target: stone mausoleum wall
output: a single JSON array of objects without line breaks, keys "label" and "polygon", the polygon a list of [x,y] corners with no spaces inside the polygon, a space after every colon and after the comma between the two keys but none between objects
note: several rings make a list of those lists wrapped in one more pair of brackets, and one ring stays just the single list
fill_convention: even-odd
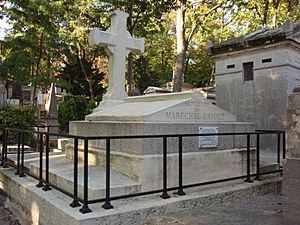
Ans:
[{"label": "stone mausoleum wall", "polygon": [[287,107],[288,97],[292,92],[297,83],[300,79],[300,23],[294,23],[289,19],[283,26],[275,29],[264,28],[251,33],[239,38],[235,38],[216,44],[208,43],[208,51],[212,55],[216,62],[215,80],[216,82],[216,105],[236,116],[238,121],[246,121],[255,123],[255,129],[283,130],[285,114]]},{"label": "stone mausoleum wall", "polygon": [[300,147],[300,93],[295,93],[289,97],[289,105],[287,113],[287,126],[286,124],[287,132],[287,158],[284,165],[283,182],[283,194],[284,200],[283,209],[284,225],[291,225],[300,224],[300,216],[299,212],[300,206]]},{"label": "stone mausoleum wall", "polygon": [[[287,106],[287,102],[288,96],[292,91],[296,84],[297,79],[300,79],[300,51],[286,45],[279,45],[266,48],[257,48],[250,51],[241,52],[222,58],[216,60],[216,105],[237,116],[237,121],[243,121],[254,122],[257,129],[267,129],[280,130],[284,129],[284,117]],[[244,81],[243,72],[243,63],[253,62],[253,80]],[[227,68],[231,65],[235,65],[235,68]],[[271,62],[264,62],[267,58]]]}]

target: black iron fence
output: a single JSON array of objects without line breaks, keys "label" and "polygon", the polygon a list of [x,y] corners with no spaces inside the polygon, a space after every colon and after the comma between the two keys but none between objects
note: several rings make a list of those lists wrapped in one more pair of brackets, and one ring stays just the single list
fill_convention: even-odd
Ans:
[{"label": "black iron fence", "polygon": [[[28,175],[34,178],[38,181],[37,187],[47,191],[53,188],[65,194],[74,200],[70,205],[72,207],[78,207],[82,205],[79,211],[83,213],[92,212],[88,205],[103,202],[102,208],[109,209],[113,208],[111,201],[122,199],[161,193],[160,197],[164,199],[170,198],[168,192],[173,191],[179,196],[187,194],[183,191],[189,188],[244,178],[246,182],[253,182],[253,178],[258,181],[262,180],[261,175],[273,173],[282,173],[282,166],[275,170],[261,173],[260,168],[260,144],[261,136],[266,135],[275,135],[277,138],[277,162],[280,166],[281,160],[285,158],[285,131],[258,130],[254,132],[232,133],[218,133],[196,134],[174,134],[152,135],[111,136],[84,136],[64,134],[52,133],[38,129],[35,131],[37,143],[37,150],[39,157],[39,172],[37,176],[24,166],[25,156],[24,145],[25,141],[24,138],[26,133],[31,132],[25,129],[20,129],[3,127],[2,141],[1,166],[6,167],[11,166],[16,168],[16,175],[23,177]],[[183,150],[183,143],[189,137],[200,137],[203,136],[244,136],[246,140],[246,175],[239,176],[203,182],[198,182],[190,184],[183,183],[183,159],[184,155]],[[162,188],[154,190],[111,196],[111,140],[128,140],[130,139],[156,139],[162,141]],[[73,165],[73,190],[69,191],[53,183],[49,179],[49,168],[50,136],[72,139],[74,148]],[[94,141],[101,140],[105,141],[105,197],[90,199],[88,186],[89,182],[89,153],[89,141]],[[178,172],[178,185],[172,187],[168,186],[168,139],[178,139]],[[79,141],[83,142],[83,197],[78,196],[78,167],[79,159],[78,155],[79,147]],[[16,163],[8,158],[10,155],[7,150],[9,141],[9,132],[17,132],[17,142]],[[251,152],[254,148],[256,152],[256,172],[251,174]],[[253,140],[257,140],[256,141],[253,148]]]}]

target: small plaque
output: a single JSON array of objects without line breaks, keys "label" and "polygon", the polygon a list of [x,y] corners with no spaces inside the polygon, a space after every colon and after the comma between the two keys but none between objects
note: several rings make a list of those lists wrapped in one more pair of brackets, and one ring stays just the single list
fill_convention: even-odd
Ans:
[{"label": "small plaque", "polygon": [[[210,136],[199,136],[199,148],[216,148],[218,144],[218,135],[214,135]],[[199,127],[199,134],[205,134],[214,133],[218,133],[218,127]]]}]

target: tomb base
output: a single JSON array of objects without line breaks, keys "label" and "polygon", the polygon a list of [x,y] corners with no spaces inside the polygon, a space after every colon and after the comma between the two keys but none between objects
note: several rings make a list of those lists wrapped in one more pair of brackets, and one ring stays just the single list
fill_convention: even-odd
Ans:
[{"label": "tomb base", "polygon": [[[219,136],[217,146],[212,148],[199,148],[199,137],[183,137],[183,184],[189,184],[246,175],[246,135],[240,136],[235,136]],[[163,162],[162,155],[163,143],[162,136],[158,138],[126,139],[112,139],[110,144],[111,148],[111,167],[116,171],[129,177],[142,185],[143,190],[158,189],[162,187]],[[97,136],[119,136],[165,134],[195,134],[199,132],[199,127],[218,127],[219,133],[243,132],[253,131],[253,125],[248,123],[231,122],[183,123],[162,123],[140,122],[126,122],[79,121],[70,123],[70,130],[74,135]],[[168,165],[168,187],[178,186],[178,137],[170,137],[167,139]],[[89,140],[89,165],[105,165],[105,149],[106,145],[105,140]],[[72,139],[66,149],[66,156],[73,159],[74,149]],[[255,173],[255,150],[251,151],[251,164],[252,172]],[[79,158],[83,160],[83,143],[79,141]],[[251,144],[254,144],[254,137]]]},{"label": "tomb base", "polygon": [[[142,185],[143,190],[162,188],[164,136],[148,138],[125,138],[134,135],[175,135],[167,138],[168,186],[178,186],[178,159],[179,141],[178,134],[197,134],[204,131],[212,133],[242,133],[254,131],[254,127],[252,123],[237,122],[235,116],[212,104],[203,98],[202,94],[194,92],[164,94],[125,98],[122,103],[109,107],[104,107],[98,111],[86,116],[86,121],[76,121],[70,122],[70,134],[84,136],[122,136],[118,139],[110,139],[111,163],[113,169],[133,179]],[[200,140],[199,136],[183,137],[182,141],[183,161],[183,183],[187,184],[227,178],[244,175],[246,170],[246,135],[207,136]],[[105,159],[106,139],[98,139],[88,141],[89,161],[90,165],[104,165]],[[67,157],[72,158],[74,148],[71,139],[66,151]],[[79,141],[79,149],[83,150],[83,143]],[[255,143],[253,137],[251,145]],[[255,161],[254,154],[251,161]]]}]

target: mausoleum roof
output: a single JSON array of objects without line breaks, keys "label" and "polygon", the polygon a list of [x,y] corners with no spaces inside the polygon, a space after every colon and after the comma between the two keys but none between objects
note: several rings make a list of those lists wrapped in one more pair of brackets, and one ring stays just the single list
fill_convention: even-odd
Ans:
[{"label": "mausoleum roof", "polygon": [[215,55],[224,53],[229,52],[237,51],[249,48],[260,46],[264,46],[269,45],[288,40],[291,40],[299,44],[300,44],[300,22],[294,23],[289,19],[284,25],[278,28],[273,29],[267,28],[260,29],[256,31],[246,35],[242,37],[230,39],[217,44],[213,44],[208,42],[207,47],[211,55]]}]

